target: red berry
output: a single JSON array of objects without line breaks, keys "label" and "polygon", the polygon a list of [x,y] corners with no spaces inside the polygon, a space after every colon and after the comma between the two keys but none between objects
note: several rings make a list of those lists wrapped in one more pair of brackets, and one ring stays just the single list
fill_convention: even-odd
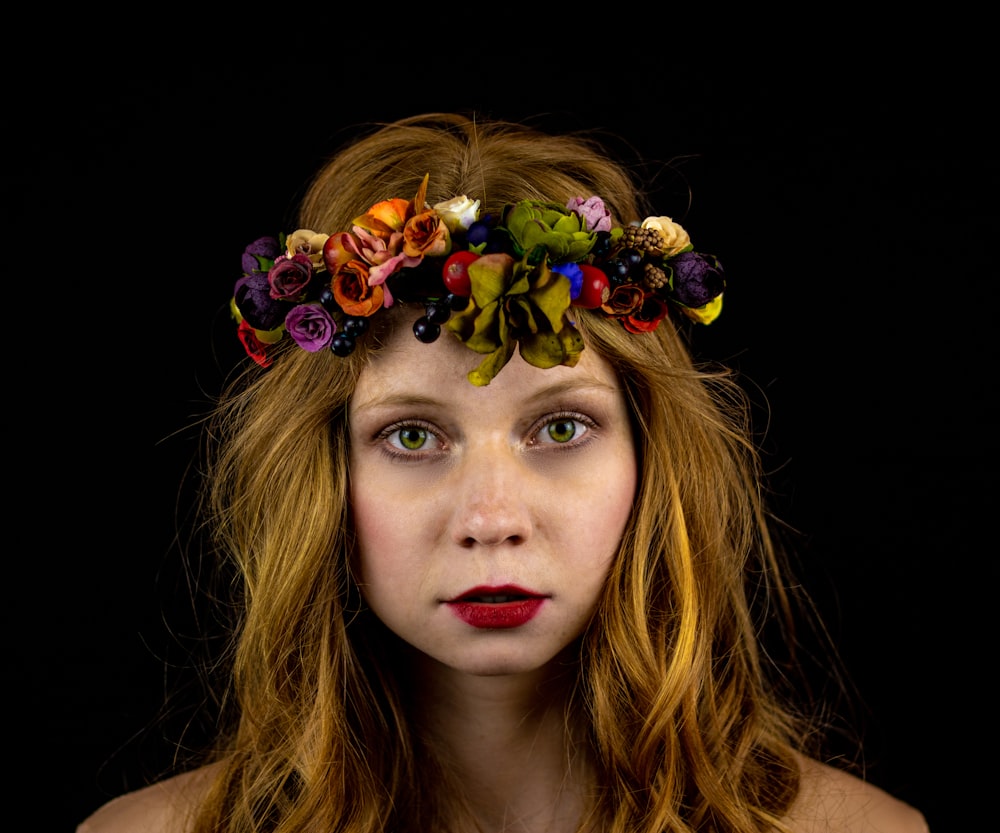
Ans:
[{"label": "red berry", "polygon": [[583,273],[583,280],[579,295],[572,301],[573,305],[590,309],[596,308],[606,301],[610,294],[610,286],[608,277],[600,268],[587,264],[581,264],[580,267]]},{"label": "red berry", "polygon": [[471,283],[468,273],[468,268],[471,263],[478,259],[479,255],[474,252],[466,250],[461,250],[453,253],[448,257],[444,265],[442,278],[447,289],[453,294],[467,297],[471,295]]}]

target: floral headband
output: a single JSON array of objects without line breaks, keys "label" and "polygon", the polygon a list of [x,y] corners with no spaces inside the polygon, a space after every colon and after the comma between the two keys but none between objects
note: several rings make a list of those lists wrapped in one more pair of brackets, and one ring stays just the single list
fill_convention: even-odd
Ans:
[{"label": "floral headband", "polygon": [[428,179],[426,175],[412,201],[396,198],[378,202],[353,221],[351,230],[329,234],[300,229],[287,236],[259,238],[243,254],[243,276],[237,281],[230,307],[239,325],[238,334],[249,356],[264,368],[270,366],[273,346],[287,335],[309,353],[329,349],[337,356],[349,356],[374,315],[400,301],[423,302],[426,311],[414,324],[415,337],[427,344],[437,339],[443,326],[485,359],[467,376],[474,385],[487,385],[518,349],[527,362],[541,368],[576,364],[585,345],[574,323],[573,307],[593,310],[619,320],[627,332],[640,333],[654,330],[673,308],[698,323],[709,324],[720,314],[725,281],[717,258],[694,251],[686,231],[668,217],[648,217],[641,224],[612,228],[610,214],[599,196],[573,198],[567,205],[531,200],[506,205],[498,218],[480,215],[480,201],[461,196],[428,207],[425,201]]}]

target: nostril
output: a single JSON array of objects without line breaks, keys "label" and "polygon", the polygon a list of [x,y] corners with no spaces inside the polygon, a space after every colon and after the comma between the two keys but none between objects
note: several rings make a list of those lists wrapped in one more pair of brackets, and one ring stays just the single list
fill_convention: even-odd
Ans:
[{"label": "nostril", "polygon": [[459,544],[464,548],[470,549],[477,546],[485,546],[490,547],[504,544],[516,546],[523,543],[525,539],[524,536],[518,534],[510,535],[493,535],[486,533],[481,533],[477,535],[470,535],[464,538]]}]

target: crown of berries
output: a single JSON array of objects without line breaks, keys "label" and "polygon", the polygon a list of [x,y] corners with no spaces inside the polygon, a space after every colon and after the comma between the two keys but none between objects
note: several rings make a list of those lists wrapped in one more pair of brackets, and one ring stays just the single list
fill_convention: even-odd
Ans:
[{"label": "crown of berries", "polygon": [[498,217],[480,216],[480,202],[462,195],[429,207],[426,201],[427,175],[412,200],[396,198],[381,201],[353,220],[351,230],[325,234],[306,229],[253,241],[243,253],[243,276],[237,281],[230,307],[239,325],[238,334],[249,356],[264,368],[270,365],[272,347],[287,335],[309,353],[328,349],[338,356],[349,355],[377,312],[403,301],[424,303],[425,312],[414,324],[414,334],[421,342],[434,342],[444,327],[485,359],[468,377],[473,384],[487,385],[512,356],[516,345],[526,362],[541,368],[576,364],[584,344],[574,322],[574,308],[590,309],[618,320],[633,334],[654,330],[673,308],[698,323],[710,324],[720,313],[725,281],[717,258],[694,251],[686,231],[668,217],[648,217],[640,224],[614,228],[601,197],[573,198],[565,206],[531,199],[506,205]]}]

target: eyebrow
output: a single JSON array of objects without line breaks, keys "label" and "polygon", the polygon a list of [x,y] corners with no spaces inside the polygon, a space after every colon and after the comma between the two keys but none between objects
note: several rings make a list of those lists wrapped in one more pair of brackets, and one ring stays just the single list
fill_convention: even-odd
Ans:
[{"label": "eyebrow", "polygon": [[[544,386],[525,398],[523,402],[529,405],[539,401],[565,395],[591,391],[606,394],[614,394],[623,392],[620,386],[613,385],[597,379],[591,375],[578,379],[567,379]],[[415,393],[394,393],[385,395],[377,395],[362,403],[352,403],[359,413],[376,409],[399,407],[444,407],[447,403],[436,397]]]}]

